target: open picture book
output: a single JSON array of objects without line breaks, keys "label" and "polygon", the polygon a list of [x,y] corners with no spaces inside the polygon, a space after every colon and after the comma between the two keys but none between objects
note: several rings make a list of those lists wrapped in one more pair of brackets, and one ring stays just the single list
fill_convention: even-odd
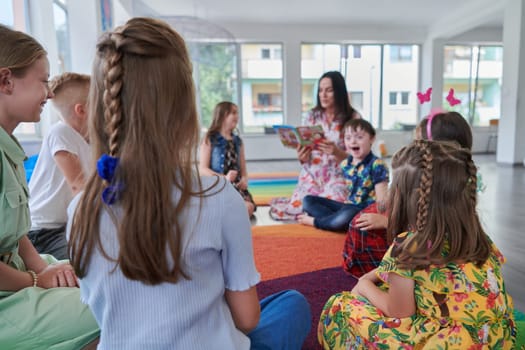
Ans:
[{"label": "open picture book", "polygon": [[273,127],[276,131],[277,135],[278,134],[283,145],[290,148],[297,148],[298,145],[315,147],[319,143],[325,140],[324,132],[321,125],[307,126],[298,126],[296,127],[288,125],[274,125]]}]

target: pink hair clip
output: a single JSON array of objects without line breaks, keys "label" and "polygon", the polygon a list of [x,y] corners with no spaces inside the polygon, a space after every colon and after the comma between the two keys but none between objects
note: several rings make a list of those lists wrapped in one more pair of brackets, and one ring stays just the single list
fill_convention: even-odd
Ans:
[{"label": "pink hair clip", "polygon": [[446,99],[451,107],[455,106],[456,105],[461,103],[461,100],[457,99],[454,95],[454,90],[455,89],[451,88],[450,89],[446,98]]},{"label": "pink hair clip", "polygon": [[444,110],[440,108],[434,108],[432,109],[431,109],[430,113],[427,118],[426,130],[427,132],[427,138],[428,140],[432,140],[432,136],[431,129],[432,121],[433,119],[436,115],[444,112]]},{"label": "pink hair clip", "polygon": [[[427,138],[428,140],[432,140],[432,135],[431,131],[432,121],[434,117],[438,114],[446,112],[441,108],[432,108],[429,115],[427,117],[427,126],[426,124]],[[429,87],[425,93],[418,92],[417,94],[420,104],[430,101],[431,97],[432,87]],[[446,98],[447,101],[451,107],[461,103],[461,100],[457,99],[454,95],[454,89],[451,87]]]},{"label": "pink hair clip", "polygon": [[419,101],[420,104],[422,104],[426,102],[429,102],[431,98],[432,87],[429,87],[426,91],[425,93],[419,92],[417,92],[417,97]]}]

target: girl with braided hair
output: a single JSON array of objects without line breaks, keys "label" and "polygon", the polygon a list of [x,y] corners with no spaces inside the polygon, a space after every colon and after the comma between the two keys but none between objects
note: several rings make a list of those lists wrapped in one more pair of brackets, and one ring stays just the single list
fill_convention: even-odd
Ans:
[{"label": "girl with braided hair", "polygon": [[393,177],[389,202],[391,206],[388,227],[389,240],[393,242],[378,268],[362,276],[352,291],[339,293],[331,297],[323,309],[318,328],[318,339],[325,349],[366,349],[370,348],[413,349],[476,349],[487,348],[512,349],[515,338],[512,298],[506,293],[501,269],[505,259],[483,230],[476,211],[476,168],[470,152],[454,143],[417,140],[396,153],[392,160]]},{"label": "girl with braided hair", "polygon": [[28,202],[29,191],[27,186],[23,162],[26,155],[12,132],[20,122],[38,122],[44,105],[53,95],[48,83],[49,75],[49,64],[46,51],[35,39],[26,34],[0,25],[0,215],[0,349],[49,349],[76,350],[86,346],[93,347],[99,332],[98,326],[88,307],[80,302],[80,292],[77,285],[77,280],[70,263],[58,262],[51,256],[39,255],[28,238],[27,234],[31,224]]},{"label": "girl with braided hair", "polygon": [[102,36],[97,45],[89,98],[89,137],[97,167],[88,177],[84,193],[73,200],[69,208],[69,247],[73,265],[80,279],[81,297],[90,307],[101,328],[100,349],[300,349],[311,325],[310,308],[303,295],[295,291],[284,291],[265,298],[259,303],[255,285],[261,280],[254,263],[250,223],[243,200],[228,180],[218,175],[199,177],[196,155],[199,138],[199,125],[196,111],[191,62],[183,38],[164,22],[148,18],[132,18],[124,25]]}]

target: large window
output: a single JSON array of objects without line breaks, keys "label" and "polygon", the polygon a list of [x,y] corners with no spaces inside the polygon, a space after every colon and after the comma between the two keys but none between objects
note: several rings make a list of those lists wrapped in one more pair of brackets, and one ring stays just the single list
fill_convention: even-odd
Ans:
[{"label": "large window", "polygon": [[10,27],[14,27],[14,15],[13,4],[12,0],[0,0],[0,23],[1,23]]},{"label": "large window", "polygon": [[202,125],[205,130],[210,126],[213,115],[213,111],[216,104],[222,101],[229,101],[238,104],[237,83],[236,47],[234,44],[222,43],[200,43],[189,46],[194,68],[194,77],[196,89],[197,104]]},{"label": "large window", "polygon": [[242,104],[241,108],[242,122],[242,129],[245,133],[254,132],[263,132],[265,127],[283,123],[283,93],[282,95],[283,76],[282,45],[273,43],[258,43],[256,44],[241,44],[241,78]]},{"label": "large window", "polygon": [[303,114],[308,112],[317,102],[317,83],[319,78],[324,72],[334,70],[340,70],[341,66],[341,46],[333,44],[303,44],[301,48],[301,68],[302,90],[302,110]]},{"label": "large window", "polygon": [[351,103],[365,119],[369,120],[377,128],[388,130],[403,129],[406,125],[416,125],[418,111],[416,95],[418,88],[419,64],[419,45],[376,45],[303,44],[301,61],[302,93],[302,111],[306,112],[315,105],[318,79],[325,72],[331,70],[340,70],[345,77]]},{"label": "large window", "polygon": [[229,43],[188,43],[194,67],[194,78],[196,85],[197,105],[203,129],[207,129],[211,123],[213,110],[216,104],[222,101],[230,101],[235,103],[239,106],[241,119],[239,123],[239,129],[245,133],[262,133],[266,127],[283,123],[283,96],[282,92],[283,78],[282,45],[274,43],[245,43],[241,44]]},{"label": "large window", "polygon": [[[25,10],[24,1],[20,0],[0,0],[0,23],[4,24],[17,30],[25,32],[26,31],[25,16]],[[38,124],[34,123],[20,123],[14,131],[14,134],[19,138],[23,138],[32,137],[36,135],[38,131]]]},{"label": "large window", "polygon": [[501,95],[502,67],[503,48],[499,46],[485,46],[452,45],[445,46],[444,57],[444,85],[443,96],[444,102],[450,88],[454,89],[455,97],[461,100],[460,104],[449,108],[460,112],[474,126],[488,126],[491,119],[499,119],[500,115]]},{"label": "large window", "polygon": [[58,68],[60,73],[71,70],[71,58],[70,49],[69,32],[68,25],[67,0],[54,0],[53,5],[53,10],[55,29],[56,34],[57,38],[58,58]]}]

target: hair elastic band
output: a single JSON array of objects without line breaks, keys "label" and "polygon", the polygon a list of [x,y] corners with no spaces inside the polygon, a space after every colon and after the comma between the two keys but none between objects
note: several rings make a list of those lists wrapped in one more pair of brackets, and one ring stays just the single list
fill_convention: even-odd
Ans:
[{"label": "hair elastic band", "polygon": [[432,114],[428,117],[426,126],[427,138],[428,140],[432,140],[431,127],[432,121],[434,117],[437,114]]},{"label": "hair elastic band", "polygon": [[441,108],[432,108],[427,118],[426,130],[427,132],[427,138],[428,140],[432,140],[432,134],[431,129],[433,118],[438,114],[445,113],[445,111]]}]

